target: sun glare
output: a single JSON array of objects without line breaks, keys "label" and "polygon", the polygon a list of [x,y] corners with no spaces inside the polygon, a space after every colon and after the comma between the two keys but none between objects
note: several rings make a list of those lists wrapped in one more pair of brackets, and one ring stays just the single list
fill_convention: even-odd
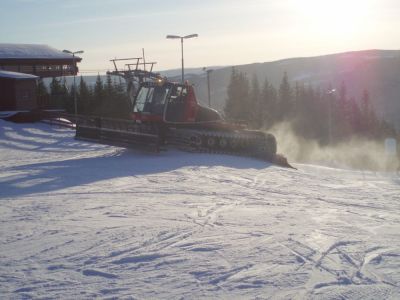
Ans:
[{"label": "sun glare", "polygon": [[298,10],[300,11],[308,25],[313,27],[316,31],[333,35],[350,35],[355,34],[362,29],[367,29],[368,25],[368,18],[371,8],[371,0],[337,0],[333,1],[321,0],[306,0],[304,1],[296,1]]}]

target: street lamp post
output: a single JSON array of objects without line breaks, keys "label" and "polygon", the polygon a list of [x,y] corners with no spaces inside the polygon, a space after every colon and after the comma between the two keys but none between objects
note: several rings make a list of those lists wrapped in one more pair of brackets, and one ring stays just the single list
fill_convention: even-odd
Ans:
[{"label": "street lamp post", "polygon": [[211,106],[211,102],[210,85],[210,73],[214,71],[213,69],[206,69],[204,66],[203,70],[206,71],[207,77],[207,81],[208,97],[208,104],[210,108]]},{"label": "street lamp post", "polygon": [[64,53],[72,54],[73,58],[73,62],[74,70],[73,78],[74,94],[74,107],[75,121],[76,123],[77,113],[77,101],[76,84],[76,67],[75,58],[75,54],[81,54],[85,52],[82,50],[77,51],[73,52],[68,50],[63,50]]},{"label": "street lamp post", "polygon": [[181,51],[182,69],[182,77],[181,79],[183,84],[184,82],[184,63],[183,46],[183,40],[186,39],[197,37],[198,37],[198,34],[191,34],[189,35],[184,36],[172,35],[167,35],[166,38],[169,39],[180,39],[181,41]]}]

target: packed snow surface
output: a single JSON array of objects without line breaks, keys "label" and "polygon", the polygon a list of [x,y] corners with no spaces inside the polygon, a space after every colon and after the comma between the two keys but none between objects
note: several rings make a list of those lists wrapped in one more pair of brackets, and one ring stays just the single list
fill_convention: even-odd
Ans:
[{"label": "packed snow surface", "polygon": [[74,140],[74,131],[43,124],[13,124],[0,120],[0,294],[2,299],[59,298],[78,299],[95,298],[153,299],[233,298],[314,299],[400,299],[400,179],[396,174],[365,172],[297,164],[298,170],[282,168],[249,158],[219,155],[188,153],[172,150],[158,154],[130,150]]}]

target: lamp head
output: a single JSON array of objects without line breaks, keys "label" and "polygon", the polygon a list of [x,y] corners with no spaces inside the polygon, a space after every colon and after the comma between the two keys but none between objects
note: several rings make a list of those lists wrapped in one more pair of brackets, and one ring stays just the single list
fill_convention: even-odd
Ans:
[{"label": "lamp head", "polygon": [[187,35],[182,38],[186,39],[193,38],[195,37],[198,37],[198,34],[190,34],[192,35]]}]

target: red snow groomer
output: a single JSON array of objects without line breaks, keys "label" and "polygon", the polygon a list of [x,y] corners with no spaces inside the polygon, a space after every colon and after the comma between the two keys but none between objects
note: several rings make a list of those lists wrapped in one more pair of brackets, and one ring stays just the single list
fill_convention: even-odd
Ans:
[{"label": "red snow groomer", "polygon": [[277,150],[276,138],[271,134],[256,130],[248,130],[242,125],[226,122],[216,110],[199,104],[196,98],[193,86],[187,83],[180,83],[172,82],[151,71],[140,70],[138,58],[136,67],[133,71],[128,63],[128,70],[120,71],[116,68],[115,60],[113,60],[116,70],[109,74],[121,76],[126,80],[128,92],[131,96],[131,120],[125,120],[94,117],[79,118],[76,127],[76,138],[109,144],[130,147],[135,147],[139,145],[149,146],[158,151],[172,145],[188,151],[235,154],[254,157],[284,165],[286,160],[281,156],[276,154]]}]

